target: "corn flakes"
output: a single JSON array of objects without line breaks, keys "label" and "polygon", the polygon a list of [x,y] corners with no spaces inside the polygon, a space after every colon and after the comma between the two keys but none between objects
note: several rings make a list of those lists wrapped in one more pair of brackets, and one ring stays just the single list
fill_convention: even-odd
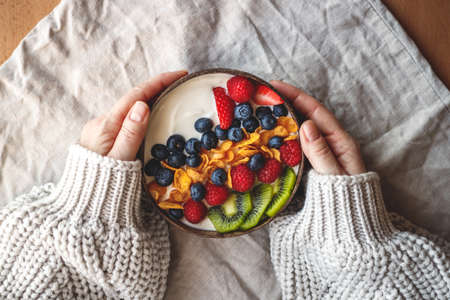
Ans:
[{"label": "corn flakes", "polygon": [[240,147],[256,143],[258,143],[260,139],[260,134],[256,132],[254,132],[250,134],[249,138],[241,141],[236,144],[235,147],[239,148]]},{"label": "corn flakes", "polygon": [[224,168],[225,166],[225,162],[222,160],[211,160],[210,163],[210,165],[220,168]]},{"label": "corn flakes", "polygon": [[249,161],[249,157],[245,157],[243,158],[238,160],[232,163],[232,166],[236,166],[237,165],[247,163]]},{"label": "corn flakes", "polygon": [[173,171],[177,171],[178,169],[171,166],[166,163],[167,162],[161,161],[162,166]]},{"label": "corn flakes", "polygon": [[277,126],[273,129],[273,132],[274,136],[287,137],[289,134],[288,130],[284,127],[279,125]]},{"label": "corn flakes", "polygon": [[173,186],[181,192],[184,193],[186,193],[189,189],[192,182],[191,178],[190,177],[184,170],[180,169],[179,169],[175,171],[175,173],[173,182]]},{"label": "corn flakes", "polygon": [[227,186],[231,189],[232,189],[232,185],[231,172],[231,168],[229,168],[227,174],[228,172],[227,181]]},{"label": "corn flakes", "polygon": [[163,202],[159,202],[158,205],[161,209],[167,210],[170,209],[183,209],[183,206],[181,204],[177,203],[175,203],[167,201],[161,201]]},{"label": "corn flakes", "polygon": [[234,159],[235,155],[233,151],[233,150],[229,149],[231,150],[228,150],[226,153],[226,157],[225,155],[224,161],[228,163],[232,161]]},{"label": "corn flakes", "polygon": [[166,193],[167,189],[166,187],[161,186],[154,181],[152,181],[148,186],[148,190],[150,195],[154,198],[155,201],[157,201]]},{"label": "corn flakes", "polygon": [[298,127],[296,122],[290,117],[282,116],[278,118],[277,124],[282,126],[287,129],[289,133],[294,133],[298,132]]},{"label": "corn flakes", "polygon": [[284,137],[284,141],[293,140],[297,139],[298,137],[298,136],[296,133],[295,135],[291,135],[286,137],[285,139]]},{"label": "corn flakes", "polygon": [[273,159],[274,157],[277,161],[281,162],[280,151],[278,149],[272,148],[270,150],[272,153]]},{"label": "corn flakes", "polygon": [[176,189],[174,189],[170,192],[169,196],[169,200],[172,202],[184,203],[184,202],[186,198],[184,194],[178,190]]},{"label": "corn flakes", "polygon": [[263,145],[259,148],[262,149],[260,150],[267,154],[267,156],[270,156],[268,157],[273,158],[273,154],[269,148],[267,146]]},{"label": "corn flakes", "polygon": [[186,171],[187,175],[195,182],[201,182],[205,179],[204,178],[203,174],[192,168],[187,168]]}]

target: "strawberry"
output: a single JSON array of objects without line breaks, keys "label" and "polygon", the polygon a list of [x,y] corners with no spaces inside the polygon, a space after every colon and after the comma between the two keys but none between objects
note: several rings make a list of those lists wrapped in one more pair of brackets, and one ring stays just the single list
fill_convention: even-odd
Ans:
[{"label": "strawberry", "polygon": [[186,219],[187,220],[191,223],[195,224],[200,222],[201,221],[205,218],[207,212],[207,208],[203,202],[197,202],[191,199],[189,199],[184,205],[184,215]]},{"label": "strawberry", "polygon": [[227,81],[227,85],[228,93],[233,100],[240,103],[248,102],[252,97],[255,91],[255,87],[254,86],[249,79],[246,78],[241,76],[235,76],[233,77]]},{"label": "strawberry", "polygon": [[234,117],[234,113],[235,103],[226,93],[225,89],[221,87],[214,87],[213,91],[216,103],[216,108],[218,116],[220,123],[220,128],[225,130],[229,128],[231,125]]},{"label": "strawberry", "polygon": [[249,190],[253,185],[255,180],[255,176],[253,172],[250,170],[246,164],[241,164],[236,166],[232,167],[231,171],[231,175],[232,185],[233,190],[240,192],[245,192]]},{"label": "strawberry", "polygon": [[219,186],[209,182],[206,185],[206,192],[205,199],[209,205],[214,206],[220,205],[224,203],[228,197],[228,192],[229,194],[228,188],[225,186]]},{"label": "strawberry", "polygon": [[296,140],[290,140],[285,142],[284,142],[282,146],[280,148],[280,152],[281,160],[287,165],[291,167],[295,166],[296,165],[300,162],[302,157],[301,148],[299,142]]},{"label": "strawberry", "polygon": [[284,101],[275,91],[268,87],[263,85],[259,85],[258,88],[254,97],[254,102],[259,105],[277,105],[282,104],[285,102]]},{"label": "strawberry", "polygon": [[275,159],[270,159],[268,160],[267,160],[263,168],[260,169],[257,174],[258,178],[258,180],[264,183],[271,183],[273,182],[280,176],[282,169],[281,163],[279,162]]}]

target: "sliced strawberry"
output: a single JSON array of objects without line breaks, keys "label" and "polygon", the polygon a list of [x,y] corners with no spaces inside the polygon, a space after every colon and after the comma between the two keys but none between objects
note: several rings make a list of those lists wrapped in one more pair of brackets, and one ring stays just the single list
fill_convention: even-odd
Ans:
[{"label": "sliced strawberry", "polygon": [[284,100],[274,91],[268,87],[263,85],[259,85],[258,88],[254,97],[254,102],[259,105],[274,105],[283,104]]},{"label": "sliced strawberry", "polygon": [[235,103],[226,93],[225,89],[221,87],[214,87],[213,91],[216,103],[216,108],[220,124],[220,129],[228,129],[231,125],[234,117],[234,113]]}]

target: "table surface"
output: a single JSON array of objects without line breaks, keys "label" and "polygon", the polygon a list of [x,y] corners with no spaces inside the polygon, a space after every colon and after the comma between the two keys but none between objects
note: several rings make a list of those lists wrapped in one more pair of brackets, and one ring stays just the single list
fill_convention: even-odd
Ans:
[{"label": "table surface", "polygon": [[[427,59],[436,73],[448,88],[450,88],[450,0],[432,0],[428,1],[420,0],[382,0],[399,21]],[[45,16],[61,1],[59,0],[0,0],[0,65],[8,58],[24,36]]]}]

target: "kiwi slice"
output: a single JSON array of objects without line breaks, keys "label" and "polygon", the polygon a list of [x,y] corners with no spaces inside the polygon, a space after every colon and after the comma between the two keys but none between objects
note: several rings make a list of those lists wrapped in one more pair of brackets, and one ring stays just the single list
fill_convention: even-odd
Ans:
[{"label": "kiwi slice", "polygon": [[272,200],[268,206],[265,214],[270,217],[272,217],[277,214],[280,209],[282,208],[289,198],[295,185],[296,181],[296,175],[293,169],[287,166],[284,170],[282,175],[278,183],[278,186],[275,186],[274,190],[278,190],[274,195]]},{"label": "kiwi slice", "polygon": [[275,195],[280,189],[280,178],[278,178],[275,181],[275,183],[274,181],[272,185],[273,189],[273,194]]},{"label": "kiwi slice", "polygon": [[213,224],[215,228],[218,232],[223,233],[233,231],[238,229],[252,209],[252,202],[250,192],[244,193],[232,193],[228,198],[225,203],[220,206],[216,206],[209,209],[208,213],[208,217]]},{"label": "kiwi slice", "polygon": [[259,184],[253,188],[252,193],[252,201],[253,207],[243,223],[240,225],[240,229],[245,231],[253,227],[258,224],[258,223],[272,199],[273,193],[273,189],[271,185],[267,184]]}]

